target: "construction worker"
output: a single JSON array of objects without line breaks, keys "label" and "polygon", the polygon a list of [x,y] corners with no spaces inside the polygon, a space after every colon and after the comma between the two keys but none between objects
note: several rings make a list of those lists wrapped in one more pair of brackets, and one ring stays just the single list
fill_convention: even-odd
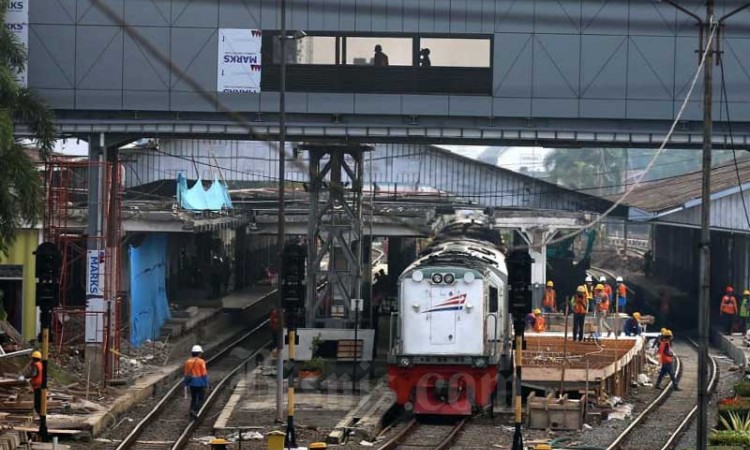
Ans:
[{"label": "construction worker", "polygon": [[609,298],[606,293],[605,287],[601,284],[597,284],[594,290],[594,296],[596,307],[597,331],[597,337],[601,337],[602,332],[605,327],[608,331],[608,336],[611,334],[612,330],[611,326],[607,323],[606,318],[609,310],[610,302]]},{"label": "construction worker", "polygon": [[732,286],[726,286],[725,293],[721,300],[720,314],[724,325],[725,334],[731,335],[733,326],[733,323],[738,311],[737,301],[733,293],[734,291]]},{"label": "construction worker", "polygon": [[191,357],[186,362],[184,368],[184,381],[185,385],[190,391],[191,400],[190,407],[190,418],[197,418],[201,406],[204,401],[208,387],[208,377],[205,360],[201,357],[203,352],[201,345],[194,345],[191,350]]},{"label": "construction worker", "polygon": [[657,336],[654,340],[652,344],[652,348],[656,348],[658,349],[661,343],[663,337],[667,330],[667,328],[661,328],[659,336]]},{"label": "construction worker", "polygon": [[640,336],[642,331],[640,323],[641,316],[639,312],[635,312],[630,319],[626,321],[624,326],[623,331],[626,336]]},{"label": "construction worker", "polygon": [[556,299],[556,292],[554,288],[554,284],[552,280],[547,281],[543,299],[543,308],[545,313],[549,313],[556,312],[557,308]]},{"label": "construction worker", "polygon": [[594,306],[594,294],[593,279],[590,275],[585,278],[585,282],[584,286],[586,290],[586,296],[588,303],[588,311],[592,313],[596,312]]},{"label": "construction worker", "polygon": [[573,298],[573,341],[583,341],[585,319],[587,311],[587,295],[586,286],[580,285],[577,289],[574,297]]},{"label": "construction worker", "polygon": [[539,310],[537,309],[534,310],[533,311],[526,315],[525,322],[525,329],[526,331],[530,331],[534,330],[536,322],[536,316],[535,311]]},{"label": "construction worker", "polygon": [[747,333],[748,326],[748,322],[750,318],[750,290],[746,289],[743,292],[739,315],[742,323],[743,330],[743,334]]},{"label": "construction worker", "polygon": [[545,320],[540,309],[536,308],[533,312],[533,313],[535,317],[535,321],[533,327],[534,332],[539,333],[543,333],[545,330]]},{"label": "construction worker", "polygon": [[611,301],[614,299],[613,294],[613,290],[610,284],[606,282],[606,277],[604,276],[600,276],[599,280],[599,284],[600,284],[604,287],[604,291],[607,296],[610,300]]},{"label": "construction worker", "polygon": [[659,346],[659,361],[661,365],[661,369],[655,385],[655,389],[661,389],[660,384],[664,376],[668,374],[672,382],[675,392],[680,390],[674,373],[673,362],[674,355],[672,351],[671,344],[673,336],[672,331],[666,328],[661,337],[661,342]]},{"label": "construction worker", "polygon": [[272,335],[272,340],[274,343],[274,347],[278,346],[278,341],[281,324],[281,320],[279,312],[277,308],[273,308],[269,315],[269,322],[270,328]]},{"label": "construction worker", "polygon": [[33,393],[34,402],[33,400],[34,409],[38,415],[41,413],[41,406],[43,375],[42,354],[38,351],[33,351],[31,355],[31,362],[24,372],[24,374],[18,379],[21,381],[28,380]]},{"label": "construction worker", "polygon": [[622,312],[626,312],[627,302],[627,287],[624,283],[623,277],[619,276],[616,279],[616,285],[617,305],[618,311]]}]

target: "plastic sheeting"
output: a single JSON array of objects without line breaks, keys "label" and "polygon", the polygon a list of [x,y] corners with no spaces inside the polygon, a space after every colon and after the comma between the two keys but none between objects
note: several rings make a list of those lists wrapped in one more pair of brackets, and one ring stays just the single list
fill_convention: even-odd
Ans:
[{"label": "plastic sheeting", "polygon": [[150,234],[137,247],[129,246],[131,300],[130,323],[130,340],[132,345],[137,347],[145,341],[155,339],[159,336],[161,327],[170,317],[168,301],[166,294],[166,264],[167,234]]},{"label": "plastic sheeting", "polygon": [[177,195],[180,206],[184,209],[198,211],[218,211],[224,209],[232,209],[233,205],[229,194],[227,185],[215,178],[208,190],[203,188],[202,180],[198,179],[192,187],[188,188],[187,178],[182,174],[179,174],[177,180]]}]

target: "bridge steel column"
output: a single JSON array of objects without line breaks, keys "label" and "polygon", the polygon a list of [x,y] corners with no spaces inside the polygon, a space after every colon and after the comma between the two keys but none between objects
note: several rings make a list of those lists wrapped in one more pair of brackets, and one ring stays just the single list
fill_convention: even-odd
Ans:
[{"label": "bridge steel column", "polygon": [[541,303],[546,281],[547,247],[546,243],[550,236],[556,232],[556,229],[542,228],[520,228],[519,234],[529,247],[528,251],[533,261],[531,267],[532,301],[532,308],[541,308]]},{"label": "bridge steel column", "polygon": [[[351,299],[362,298],[362,281],[363,277],[362,260],[362,198],[364,167],[364,152],[372,149],[364,147],[307,146],[310,158],[309,168],[310,194],[308,233],[308,268],[306,314],[307,327],[345,328],[353,324],[355,315],[351,308]],[[328,281],[329,285],[324,291],[325,295],[319,296],[315,287],[324,281]],[[320,265],[327,256],[328,266],[324,271]]]}]

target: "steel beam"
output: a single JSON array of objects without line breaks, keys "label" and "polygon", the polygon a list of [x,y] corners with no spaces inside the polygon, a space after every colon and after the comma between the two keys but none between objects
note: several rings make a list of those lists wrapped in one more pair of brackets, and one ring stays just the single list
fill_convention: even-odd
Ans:
[{"label": "steel beam", "polygon": [[[352,299],[361,298],[361,286],[363,278],[362,261],[362,199],[364,168],[364,153],[372,148],[360,146],[307,146],[302,149],[309,151],[310,198],[307,235],[308,247],[308,268],[306,313],[307,327],[328,327],[345,328],[354,323],[355,315],[350,307]],[[314,287],[328,280],[328,295],[319,296]],[[323,267],[323,261],[327,261],[327,266]]]}]

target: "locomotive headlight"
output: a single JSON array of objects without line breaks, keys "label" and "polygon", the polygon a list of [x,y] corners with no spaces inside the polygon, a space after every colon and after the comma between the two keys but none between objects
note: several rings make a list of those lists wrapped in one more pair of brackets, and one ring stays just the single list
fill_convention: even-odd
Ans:
[{"label": "locomotive headlight", "polygon": [[402,367],[407,367],[410,365],[410,361],[409,358],[401,358],[399,361],[399,366]]},{"label": "locomotive headlight", "polygon": [[474,362],[475,367],[479,368],[483,368],[485,367],[487,363],[486,359],[482,358],[476,358]]},{"label": "locomotive headlight", "polygon": [[453,274],[449,273],[444,275],[443,279],[446,284],[453,284],[455,281],[455,277]]},{"label": "locomotive headlight", "polygon": [[434,273],[431,278],[431,279],[434,284],[438,284],[442,283],[443,279],[443,276],[439,273]]},{"label": "locomotive headlight", "polygon": [[412,273],[412,280],[416,282],[420,282],[424,279],[424,275],[422,271],[417,270]]},{"label": "locomotive headlight", "polygon": [[468,284],[472,283],[475,279],[474,273],[470,272],[466,272],[463,278],[465,283],[466,282]]}]

